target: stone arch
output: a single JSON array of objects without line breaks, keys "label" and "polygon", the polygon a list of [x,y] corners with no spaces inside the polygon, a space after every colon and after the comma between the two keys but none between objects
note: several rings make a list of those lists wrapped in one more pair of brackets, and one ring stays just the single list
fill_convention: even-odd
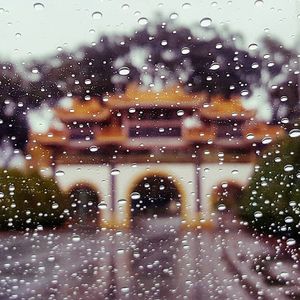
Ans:
[{"label": "stone arch", "polygon": [[98,207],[101,200],[101,196],[99,192],[96,187],[91,184],[83,182],[74,184],[69,190],[68,193],[70,201],[71,210],[70,215],[70,221],[73,223],[86,226],[90,226],[95,227],[99,226],[100,220],[100,211]]},{"label": "stone arch", "polygon": [[[147,182],[147,179],[150,179],[150,181],[157,179],[157,184],[162,179],[167,183],[171,183],[171,188],[169,188],[168,193],[173,198],[168,202],[175,201],[169,206],[164,208],[170,212],[169,216],[173,216],[177,215],[181,217],[181,219],[185,219],[186,215],[186,207],[187,203],[186,194],[182,186],[177,177],[173,176],[166,172],[160,170],[156,170],[158,171],[142,172],[136,176],[129,186],[127,194],[127,199],[129,199],[127,215],[131,220],[134,216],[133,206],[134,201],[133,197],[134,197],[133,193],[135,192],[136,188],[140,188],[143,183]],[[158,207],[161,205],[156,205],[158,209],[164,206]],[[171,211],[173,208],[173,214]]]},{"label": "stone arch", "polygon": [[220,183],[225,182],[232,182],[241,186],[246,186],[249,180],[253,173],[254,167],[254,163],[237,163],[227,162],[221,165],[217,163],[209,163],[201,164],[200,179],[200,193],[202,210],[204,219],[213,221],[213,218],[215,211],[213,208],[213,198],[214,192],[217,188]]}]

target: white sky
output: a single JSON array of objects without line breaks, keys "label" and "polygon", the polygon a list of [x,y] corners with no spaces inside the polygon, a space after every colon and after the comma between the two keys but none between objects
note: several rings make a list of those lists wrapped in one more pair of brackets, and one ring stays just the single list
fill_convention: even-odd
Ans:
[{"label": "white sky", "polygon": [[[245,39],[245,47],[251,43],[258,42],[260,38],[268,28],[271,36],[279,37],[285,45],[295,47],[298,36],[296,35],[300,22],[300,0],[258,0],[262,5],[255,5],[255,0],[164,0],[131,0],[127,1],[109,0],[91,0],[87,1],[69,0],[40,0],[36,1],[28,0],[0,0],[0,60],[6,58],[16,60],[30,59],[34,57],[56,54],[58,47],[73,49],[81,44],[95,42],[101,32],[129,32],[141,26],[136,21],[143,16],[150,20],[159,12],[166,16],[174,12],[178,13],[178,22],[188,26],[198,22],[205,17],[210,17],[216,26],[228,25],[233,31],[237,31],[243,34]],[[96,11],[100,11],[104,16],[98,20],[93,19],[91,14]],[[33,5],[37,2],[44,4],[44,9],[36,10]],[[190,7],[186,9],[182,8],[184,3],[191,3]],[[129,5],[128,9],[121,8],[125,4]],[[95,33],[89,33],[91,29],[95,29]]]},{"label": "white sky", "polygon": [[[267,31],[269,35],[279,38],[286,46],[296,47],[296,42],[299,38],[300,26],[300,0],[258,0],[261,5],[256,5],[257,0],[132,0],[125,1],[113,0],[36,0],[0,0],[0,60],[7,59],[18,61],[29,60],[35,57],[49,56],[58,52],[57,48],[74,49],[82,44],[90,44],[96,41],[101,33],[113,33],[132,32],[135,28],[139,28],[138,19],[145,16],[150,21],[159,13],[167,17],[174,12],[178,14],[177,22],[187,26],[199,23],[202,18],[210,17],[216,27],[228,26],[232,31],[241,33],[245,40],[245,47],[252,43],[259,44],[259,40]],[[265,91],[259,90],[253,96],[254,102],[246,101],[250,107],[260,102],[260,108],[257,115],[266,119],[270,114],[270,108],[266,102],[262,101],[265,97]],[[39,110],[39,115],[31,118],[39,129],[46,128],[49,121]],[[96,10],[102,13],[102,19],[93,19],[92,15]],[[34,3],[43,3],[44,9],[38,10],[34,8]],[[191,6],[183,5],[188,2]]]}]

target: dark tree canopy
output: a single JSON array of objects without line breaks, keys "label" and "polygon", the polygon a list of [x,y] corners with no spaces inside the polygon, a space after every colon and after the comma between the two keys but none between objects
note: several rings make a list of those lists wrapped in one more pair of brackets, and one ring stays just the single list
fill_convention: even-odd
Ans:
[{"label": "dark tree canopy", "polygon": [[269,92],[269,101],[272,108],[272,122],[275,123],[281,122],[282,118],[287,118],[289,122],[295,121],[300,116],[299,97],[299,58],[294,50],[285,48],[279,41],[265,37],[262,41],[261,55],[263,58],[263,64],[264,76],[262,79],[262,84]]},{"label": "dark tree canopy", "polygon": [[2,146],[11,146],[15,149],[18,149],[24,152],[28,136],[28,129],[26,117],[26,111],[28,102],[28,98],[26,94],[26,90],[24,81],[15,68],[11,63],[1,63],[0,80],[0,138]]}]

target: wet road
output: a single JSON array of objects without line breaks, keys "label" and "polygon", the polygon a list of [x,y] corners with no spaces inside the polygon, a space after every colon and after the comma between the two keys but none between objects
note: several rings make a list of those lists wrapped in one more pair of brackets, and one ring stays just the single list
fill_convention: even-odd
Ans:
[{"label": "wet road", "polygon": [[253,299],[249,293],[224,258],[222,247],[223,242],[222,235],[217,232],[179,232],[176,225],[151,223],[147,222],[143,228],[132,232],[84,230],[79,228],[71,230],[60,230],[56,232],[39,231],[22,234],[2,234],[0,246],[0,299],[177,299]]}]

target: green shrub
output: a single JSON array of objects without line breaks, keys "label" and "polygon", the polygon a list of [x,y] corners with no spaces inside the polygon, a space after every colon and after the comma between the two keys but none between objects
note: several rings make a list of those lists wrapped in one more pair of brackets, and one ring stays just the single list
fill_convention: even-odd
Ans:
[{"label": "green shrub", "polygon": [[242,197],[240,214],[241,218],[249,222],[250,225],[265,232],[290,236],[300,238],[300,191],[300,139],[287,137],[265,150],[260,160],[250,183],[244,192]]},{"label": "green shrub", "polygon": [[64,211],[64,210],[69,208],[68,202],[64,194],[59,189],[54,180],[41,177],[38,173],[23,174],[22,172],[15,170],[6,171],[4,170],[0,170],[0,229],[16,229],[35,228],[39,225],[45,227],[54,227],[63,223],[66,217]]}]

